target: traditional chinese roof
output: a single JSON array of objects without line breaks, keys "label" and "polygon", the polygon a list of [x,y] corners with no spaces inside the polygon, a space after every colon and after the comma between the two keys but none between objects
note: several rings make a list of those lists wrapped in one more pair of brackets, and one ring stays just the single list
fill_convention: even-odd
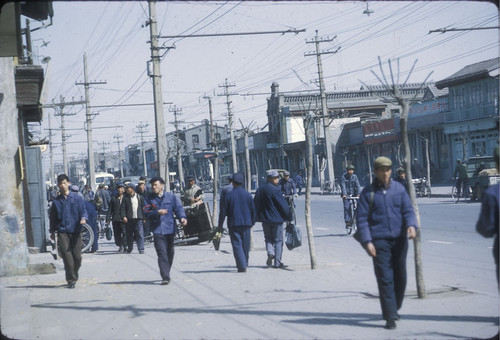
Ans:
[{"label": "traditional chinese roof", "polygon": [[438,89],[444,89],[442,88],[458,85],[464,83],[487,78],[498,75],[499,63],[499,58],[494,58],[489,60],[488,60],[466,66],[459,71],[448,77],[435,83]]}]

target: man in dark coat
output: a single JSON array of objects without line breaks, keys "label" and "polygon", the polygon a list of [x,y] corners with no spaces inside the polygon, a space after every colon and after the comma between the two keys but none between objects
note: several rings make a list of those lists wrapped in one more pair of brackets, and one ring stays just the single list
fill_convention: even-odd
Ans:
[{"label": "man in dark coat", "polygon": [[282,261],[283,239],[283,222],[290,219],[290,210],[289,206],[285,200],[279,187],[278,188],[279,176],[278,171],[272,170],[267,172],[267,183],[257,189],[254,199],[257,217],[257,221],[262,222],[265,239],[266,249],[268,256],[266,263],[268,267],[281,268],[285,267]]},{"label": "man in dark coat", "polygon": [[59,251],[63,260],[65,271],[66,280],[68,284],[68,288],[75,288],[76,281],[78,280],[78,272],[82,262],[81,251],[82,246],[81,229],[81,225],[85,224],[88,219],[88,215],[85,208],[84,199],[77,194],[70,191],[70,187],[71,183],[67,175],[62,174],[57,177],[58,186],[60,193],[53,201],[50,212],[50,225],[49,230],[51,239],[54,240],[56,231],[58,235],[58,243]]},{"label": "man in dark coat", "polygon": [[403,302],[407,279],[406,266],[406,259],[408,247],[408,238],[412,239],[416,236],[417,220],[409,197],[404,187],[399,183],[391,180],[392,162],[388,157],[378,157],[374,163],[376,179],[372,184],[364,188],[360,196],[358,208],[357,221],[359,237],[358,239],[368,254],[372,258],[378,285],[379,295],[383,317],[386,321],[385,329],[396,329],[395,321],[399,319],[398,311],[401,307]]},{"label": "man in dark coat", "polygon": [[224,205],[225,199],[227,195],[233,188],[232,179],[232,175],[229,175],[227,179],[229,183],[225,186],[222,189],[220,194],[219,207],[219,212],[218,225],[219,229],[222,229],[223,227],[224,220],[226,215],[224,211]]},{"label": "man in dark coat", "polygon": [[127,252],[126,229],[126,224],[123,222],[122,209],[125,187],[120,181],[117,185],[117,196],[112,197],[109,208],[107,218],[108,223],[111,221],[113,227],[113,231],[115,243],[115,245],[119,247],[118,252],[123,252],[121,251]]},{"label": "man in dark coat", "polygon": [[[248,265],[250,245],[251,228],[255,223],[255,209],[252,197],[242,186],[244,182],[244,176],[240,173],[235,173],[232,177],[232,182],[233,190],[228,192],[223,202],[224,206],[222,210],[228,219],[227,223],[233,251],[238,272],[246,272]],[[223,215],[222,221],[225,219]]]},{"label": "man in dark coat", "polygon": [[404,186],[407,192],[409,192],[408,182],[406,176],[406,172],[404,168],[401,167],[397,169],[397,174],[394,180],[398,182]]},{"label": "man in dark coat", "polygon": [[127,253],[131,253],[133,250],[133,242],[136,241],[138,250],[140,254],[144,254],[144,240],[143,217],[144,198],[135,192],[135,187],[131,182],[126,189],[126,195],[122,206],[121,207],[121,214],[123,218],[123,221],[126,225]]}]

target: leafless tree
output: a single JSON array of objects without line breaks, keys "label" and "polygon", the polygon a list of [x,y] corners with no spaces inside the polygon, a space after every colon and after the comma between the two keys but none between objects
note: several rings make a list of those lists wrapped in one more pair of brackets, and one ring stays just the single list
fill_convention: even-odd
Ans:
[{"label": "leafless tree", "polygon": [[[385,74],[380,57],[378,57],[381,76],[373,71],[371,71],[383,86],[388,93],[388,97],[379,96],[382,101],[396,103],[401,107],[402,111],[400,117],[400,128],[404,151],[404,161],[407,175],[410,198],[416,214],[418,226],[417,235],[414,239],[414,252],[416,276],[417,293],[419,298],[425,298],[426,294],[425,289],[425,285],[423,277],[423,268],[421,248],[421,226],[419,210],[416,198],[416,194],[414,185],[412,181],[411,164],[411,154],[408,136],[408,115],[410,105],[417,101],[417,96],[425,85],[432,72],[427,76],[419,89],[417,89],[413,98],[407,98],[403,95],[402,91],[409,79],[415,67],[417,61],[416,59],[404,82],[400,85],[399,78],[400,74],[399,65],[399,58],[397,62],[397,67],[396,80],[392,67],[391,59],[388,60],[388,67],[390,72],[391,82],[390,84]],[[367,89],[371,88],[362,82]]]}]

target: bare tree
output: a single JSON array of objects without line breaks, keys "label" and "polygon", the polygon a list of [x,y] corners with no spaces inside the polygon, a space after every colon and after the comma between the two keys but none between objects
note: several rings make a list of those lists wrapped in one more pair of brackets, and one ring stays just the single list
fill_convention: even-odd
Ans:
[{"label": "bare tree", "polygon": [[[388,61],[391,80],[391,85],[386,78],[380,57],[378,57],[381,77],[373,71],[371,71],[389,94],[388,98],[378,96],[385,102],[391,102],[396,103],[401,107],[402,111],[400,117],[400,126],[401,134],[404,150],[404,160],[408,181],[409,193],[411,201],[415,211],[418,226],[417,235],[414,239],[414,252],[416,276],[417,293],[419,298],[425,298],[426,294],[425,289],[425,285],[423,277],[423,269],[421,249],[421,226],[419,210],[416,198],[416,193],[414,185],[412,181],[411,164],[411,154],[408,136],[408,118],[409,108],[411,104],[417,101],[417,96],[425,85],[432,72],[426,78],[419,89],[417,89],[413,98],[405,98],[402,92],[410,77],[415,67],[417,61],[416,59],[405,81],[401,85],[399,82],[399,58],[397,64],[397,79],[395,79],[390,58]],[[362,82],[365,87],[370,88]]]},{"label": "bare tree", "polygon": [[304,121],[306,148],[306,176],[305,205],[305,216],[308,241],[311,265],[311,269],[316,269],[317,266],[315,250],[314,237],[312,229],[311,208],[311,196],[313,164],[313,147],[314,127],[315,119],[317,118],[313,112],[308,110],[305,114]]}]

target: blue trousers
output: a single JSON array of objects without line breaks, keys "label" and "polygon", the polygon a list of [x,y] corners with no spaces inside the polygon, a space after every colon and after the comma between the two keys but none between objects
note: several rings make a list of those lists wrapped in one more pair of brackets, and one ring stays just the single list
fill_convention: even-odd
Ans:
[{"label": "blue trousers", "polygon": [[345,223],[351,223],[352,219],[351,212],[351,201],[347,199],[343,199],[344,213],[344,219]]},{"label": "blue trousers", "polygon": [[135,239],[137,246],[139,251],[144,251],[144,236],[143,221],[140,219],[129,219],[126,225],[126,232],[127,244],[128,252],[132,252],[133,248],[133,243]]},{"label": "blue trousers", "polygon": [[163,280],[170,280],[170,271],[173,263],[174,253],[174,234],[154,234],[154,244],[155,248],[158,258],[158,263],[160,271],[160,274]]},{"label": "blue trousers", "polygon": [[281,258],[282,260],[283,242],[283,223],[268,223],[262,222],[265,240],[267,254],[275,257],[274,262],[274,266],[277,267],[282,263]]},{"label": "blue trousers", "polygon": [[81,233],[72,233],[58,232],[58,248],[60,256],[63,260],[65,272],[66,281],[69,283],[75,283],[78,279],[78,272],[82,262],[81,250],[82,246],[82,242]]},{"label": "blue trousers", "polygon": [[232,246],[234,256],[238,270],[243,270],[247,268],[249,259],[250,242],[251,226],[232,226],[228,228]]},{"label": "blue trousers", "polygon": [[385,320],[396,320],[398,315],[397,311],[401,308],[403,301],[407,282],[406,261],[408,246],[408,242],[406,235],[397,239],[391,239],[373,240],[372,242],[375,247],[377,256],[373,258],[374,270],[376,275],[383,318]]}]

